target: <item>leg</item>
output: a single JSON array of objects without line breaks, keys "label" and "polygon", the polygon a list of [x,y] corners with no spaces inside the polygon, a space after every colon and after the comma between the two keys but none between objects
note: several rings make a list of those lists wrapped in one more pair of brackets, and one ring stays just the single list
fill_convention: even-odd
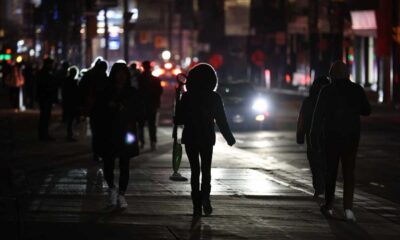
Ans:
[{"label": "leg", "polygon": [[199,189],[199,180],[200,170],[199,155],[199,151],[197,147],[195,146],[191,146],[186,144],[185,147],[188,158],[190,163],[191,171],[191,190],[192,188],[191,196],[193,204],[193,216],[196,217],[200,217],[202,213],[201,202],[201,195]]},{"label": "leg", "polygon": [[120,177],[119,180],[119,193],[120,195],[124,195],[127,189],[129,181],[129,172],[130,168],[129,167],[130,163],[130,159],[126,157],[120,157],[119,160]]},{"label": "leg", "polygon": [[342,161],[342,168],[344,184],[343,201],[344,209],[352,209],[353,203],[355,179],[354,173],[355,167],[355,162],[358,144],[351,147],[343,154]]},{"label": "leg", "polygon": [[327,150],[327,175],[325,189],[325,204],[327,208],[332,209],[333,207],[333,203],[335,190],[337,174],[339,161],[339,149],[334,145],[337,145],[332,143],[328,145]]},{"label": "leg", "polygon": [[105,157],[104,159],[104,163],[103,167],[104,177],[107,183],[108,187],[112,189],[115,188],[114,181],[114,170],[115,158],[111,157]]},{"label": "leg", "polygon": [[156,125],[156,121],[157,111],[155,110],[151,111],[147,114],[149,132],[150,140],[153,143],[157,142]]},{"label": "leg", "polygon": [[145,143],[144,136],[144,128],[145,122],[144,120],[140,120],[138,124],[138,137],[139,143],[141,148],[143,148]]},{"label": "leg", "polygon": [[211,188],[211,166],[212,162],[213,146],[207,146],[202,148],[200,152],[201,160],[201,168],[202,176],[201,191],[203,200],[209,200]]},{"label": "leg", "polygon": [[312,182],[315,194],[316,196],[325,192],[325,179],[323,165],[322,153],[315,151],[311,149],[307,149],[307,157],[309,162],[310,168],[312,175]]}]

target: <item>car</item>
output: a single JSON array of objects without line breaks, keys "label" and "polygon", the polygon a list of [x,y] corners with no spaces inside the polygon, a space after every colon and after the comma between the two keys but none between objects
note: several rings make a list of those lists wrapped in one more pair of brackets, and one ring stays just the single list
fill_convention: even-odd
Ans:
[{"label": "car", "polygon": [[270,120],[270,104],[267,97],[256,90],[250,82],[234,82],[232,83],[220,83],[218,87],[217,91],[222,97],[228,122],[232,127],[259,128],[257,129],[268,127]]}]

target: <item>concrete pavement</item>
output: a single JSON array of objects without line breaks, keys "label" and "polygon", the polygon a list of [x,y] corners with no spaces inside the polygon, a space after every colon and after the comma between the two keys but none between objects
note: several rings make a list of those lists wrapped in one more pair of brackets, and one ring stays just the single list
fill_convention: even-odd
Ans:
[{"label": "concrete pavement", "polygon": [[[171,161],[171,128],[163,127],[159,129],[159,144],[156,152],[151,152],[146,148],[140,156],[131,161],[131,176],[127,196],[129,207],[124,211],[106,208],[106,186],[102,179],[101,165],[92,161],[88,138],[81,138],[77,143],[69,143],[64,140],[64,127],[57,123],[52,125],[52,133],[58,140],[49,144],[36,141],[36,128],[37,111],[22,113],[1,113],[0,117],[10,119],[9,124],[2,129],[14,129],[13,139],[14,147],[8,162],[12,168],[2,168],[3,172],[8,172],[9,182],[2,178],[3,185],[0,209],[1,231],[12,239],[17,239],[19,231],[21,239],[220,239],[398,239],[400,235],[400,206],[375,196],[356,190],[355,205],[354,211],[359,222],[349,223],[344,221],[340,202],[341,187],[338,186],[336,210],[334,219],[328,220],[321,215],[317,202],[313,200],[309,173],[280,161],[279,157],[260,156],[242,149],[232,148],[226,145],[220,135],[215,149],[212,173],[212,202],[215,210],[212,216],[202,218],[200,222],[192,223],[189,182],[173,182],[168,179],[172,172]],[[191,177],[187,159],[184,155],[180,172],[187,177]]]}]

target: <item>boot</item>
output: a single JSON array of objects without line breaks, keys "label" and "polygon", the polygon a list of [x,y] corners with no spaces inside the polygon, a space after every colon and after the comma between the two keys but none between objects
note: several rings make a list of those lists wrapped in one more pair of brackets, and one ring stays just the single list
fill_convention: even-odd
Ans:
[{"label": "boot", "polygon": [[201,200],[204,213],[207,216],[213,213],[213,209],[211,205],[210,198],[210,193],[207,191],[202,191],[202,193]]},{"label": "boot", "polygon": [[193,217],[196,218],[201,217],[202,215],[201,195],[200,193],[201,192],[192,192],[191,195],[192,200],[193,204]]}]

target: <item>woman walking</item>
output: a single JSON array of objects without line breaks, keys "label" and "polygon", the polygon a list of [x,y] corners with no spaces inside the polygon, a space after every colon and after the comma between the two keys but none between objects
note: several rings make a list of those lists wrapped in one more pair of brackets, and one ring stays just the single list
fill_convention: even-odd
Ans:
[{"label": "woman walking", "polygon": [[[109,188],[109,198],[111,207],[119,205],[120,208],[126,208],[128,205],[124,196],[128,186],[129,178],[129,162],[131,158],[137,156],[139,153],[137,138],[137,122],[142,118],[143,114],[142,105],[136,89],[130,86],[130,75],[129,70],[126,64],[121,62],[117,62],[112,67],[110,74],[110,87],[105,90],[100,98],[104,107],[102,114],[102,135],[104,136],[102,144],[104,150],[104,176]],[[119,168],[120,172],[119,183],[118,191],[114,183],[114,168],[116,158],[119,158]]]},{"label": "woman walking", "polygon": [[[312,149],[310,141],[310,131],[312,122],[312,118],[314,110],[318,97],[318,95],[322,87],[330,83],[327,77],[317,77],[314,81],[310,88],[309,96],[304,99],[301,108],[299,115],[297,125],[297,129],[296,138],[298,144],[304,144],[304,140],[306,140],[307,148],[307,158],[309,162],[310,168],[312,175],[312,182],[314,190],[314,198],[317,198],[322,195],[325,191],[325,175],[326,161],[324,151],[320,152]],[[321,135],[319,140],[323,140]]]},{"label": "woman walking", "polygon": [[[188,74],[186,87],[187,91],[182,94],[181,100],[176,103],[175,124],[180,125],[184,125],[182,136],[182,142],[185,146],[191,169],[191,196],[193,204],[193,217],[201,217],[203,209],[205,215],[211,214],[213,209],[210,202],[211,180],[211,168],[213,149],[216,140],[215,135],[214,122],[216,122],[227,143],[231,146],[235,144],[235,139],[227,122],[221,97],[215,91],[217,87],[218,79],[215,71],[210,64],[201,63],[192,68]],[[201,188],[199,182],[200,170],[202,174]]]}]

